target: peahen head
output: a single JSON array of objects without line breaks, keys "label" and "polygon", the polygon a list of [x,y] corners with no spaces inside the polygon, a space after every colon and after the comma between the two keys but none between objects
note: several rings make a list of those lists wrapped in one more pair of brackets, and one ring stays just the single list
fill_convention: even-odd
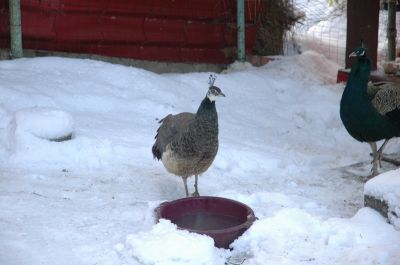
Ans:
[{"label": "peahen head", "polygon": [[221,90],[221,89],[215,86],[211,86],[208,91],[206,96],[207,96],[208,99],[212,102],[213,102],[217,99],[216,98],[221,96],[225,97],[225,95]]},{"label": "peahen head", "polygon": [[221,89],[213,85],[216,79],[216,75],[215,74],[211,74],[209,78],[209,84],[210,86],[206,96],[211,102],[213,102],[217,99],[216,98],[221,96],[225,97],[225,95],[221,90]]}]

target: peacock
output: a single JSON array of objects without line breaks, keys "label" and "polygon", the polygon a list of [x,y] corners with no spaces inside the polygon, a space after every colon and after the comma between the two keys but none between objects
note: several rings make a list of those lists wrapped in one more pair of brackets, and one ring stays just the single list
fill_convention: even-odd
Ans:
[{"label": "peacock", "polygon": [[160,120],[160,126],[155,137],[155,142],[152,148],[153,157],[161,160],[167,171],[175,175],[182,177],[187,198],[189,195],[187,184],[187,179],[191,176],[195,175],[195,190],[192,196],[200,196],[198,189],[198,176],[203,173],[209,168],[217,154],[218,148],[218,117],[215,104],[216,97],[226,97],[219,87],[214,86],[215,79],[215,75],[210,76],[209,88],[196,113],[191,113],[185,112],[174,115],[170,114],[164,118]]},{"label": "peacock", "polygon": [[[378,175],[378,164],[380,164],[382,153],[389,139],[400,136],[400,90],[395,86],[368,86],[371,68],[371,63],[366,48],[362,46],[358,48],[348,56],[355,57],[356,61],[353,65],[340,102],[340,117],[347,131],[352,137],[361,142],[368,142],[371,148],[373,156],[371,174],[370,178]],[[376,142],[384,139],[384,142],[378,150]]]}]

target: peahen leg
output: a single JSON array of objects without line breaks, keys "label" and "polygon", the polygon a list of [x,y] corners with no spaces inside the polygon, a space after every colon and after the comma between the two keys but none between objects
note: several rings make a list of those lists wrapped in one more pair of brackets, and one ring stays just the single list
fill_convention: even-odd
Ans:
[{"label": "peahen leg", "polygon": [[194,183],[195,190],[193,194],[192,192],[192,196],[200,196],[199,192],[198,191],[198,175],[195,175],[195,185]]},{"label": "peahen leg", "polygon": [[383,150],[388,142],[389,140],[390,139],[385,139],[384,143],[382,145],[377,152],[378,152],[378,159],[380,168],[382,168],[381,162],[383,154]]},{"label": "peahen leg", "polygon": [[183,181],[186,194],[186,197],[189,197],[189,194],[187,184],[187,177],[182,177]]},{"label": "peahen leg", "polygon": [[371,163],[374,165],[372,165],[371,174],[371,178],[376,176],[377,174],[378,176],[378,158],[377,147],[376,142],[368,142],[372,150],[373,155],[373,159]]}]

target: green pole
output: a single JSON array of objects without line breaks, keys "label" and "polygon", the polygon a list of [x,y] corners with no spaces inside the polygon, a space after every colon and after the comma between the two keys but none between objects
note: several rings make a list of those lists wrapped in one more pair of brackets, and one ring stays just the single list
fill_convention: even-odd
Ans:
[{"label": "green pole", "polygon": [[386,3],[388,3],[388,23],[387,28],[388,48],[388,61],[394,61],[396,57],[396,35],[397,30],[396,29],[396,0],[390,0]]},{"label": "green pole", "polygon": [[238,59],[241,63],[245,61],[245,26],[244,5],[244,0],[237,0],[237,30],[238,28],[237,37],[237,47]]},{"label": "green pole", "polygon": [[20,0],[9,0],[9,9],[10,31],[10,35],[11,57],[13,58],[19,58],[23,56],[22,43],[21,21],[21,19]]}]

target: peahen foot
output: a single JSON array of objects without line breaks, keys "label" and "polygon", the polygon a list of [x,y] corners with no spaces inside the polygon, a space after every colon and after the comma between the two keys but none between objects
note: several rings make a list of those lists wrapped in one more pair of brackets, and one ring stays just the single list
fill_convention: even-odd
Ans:
[{"label": "peahen foot", "polygon": [[195,182],[194,186],[195,190],[191,195],[192,197],[196,197],[200,196],[199,192],[198,191],[198,175],[195,175]]},{"label": "peahen foot", "polygon": [[196,197],[200,196],[199,192],[197,191],[196,191],[192,193],[191,196],[192,197]]},{"label": "peahen foot", "polygon": [[185,189],[186,197],[189,197],[189,194],[187,184],[187,177],[183,177],[182,180],[183,178],[184,187]]}]

